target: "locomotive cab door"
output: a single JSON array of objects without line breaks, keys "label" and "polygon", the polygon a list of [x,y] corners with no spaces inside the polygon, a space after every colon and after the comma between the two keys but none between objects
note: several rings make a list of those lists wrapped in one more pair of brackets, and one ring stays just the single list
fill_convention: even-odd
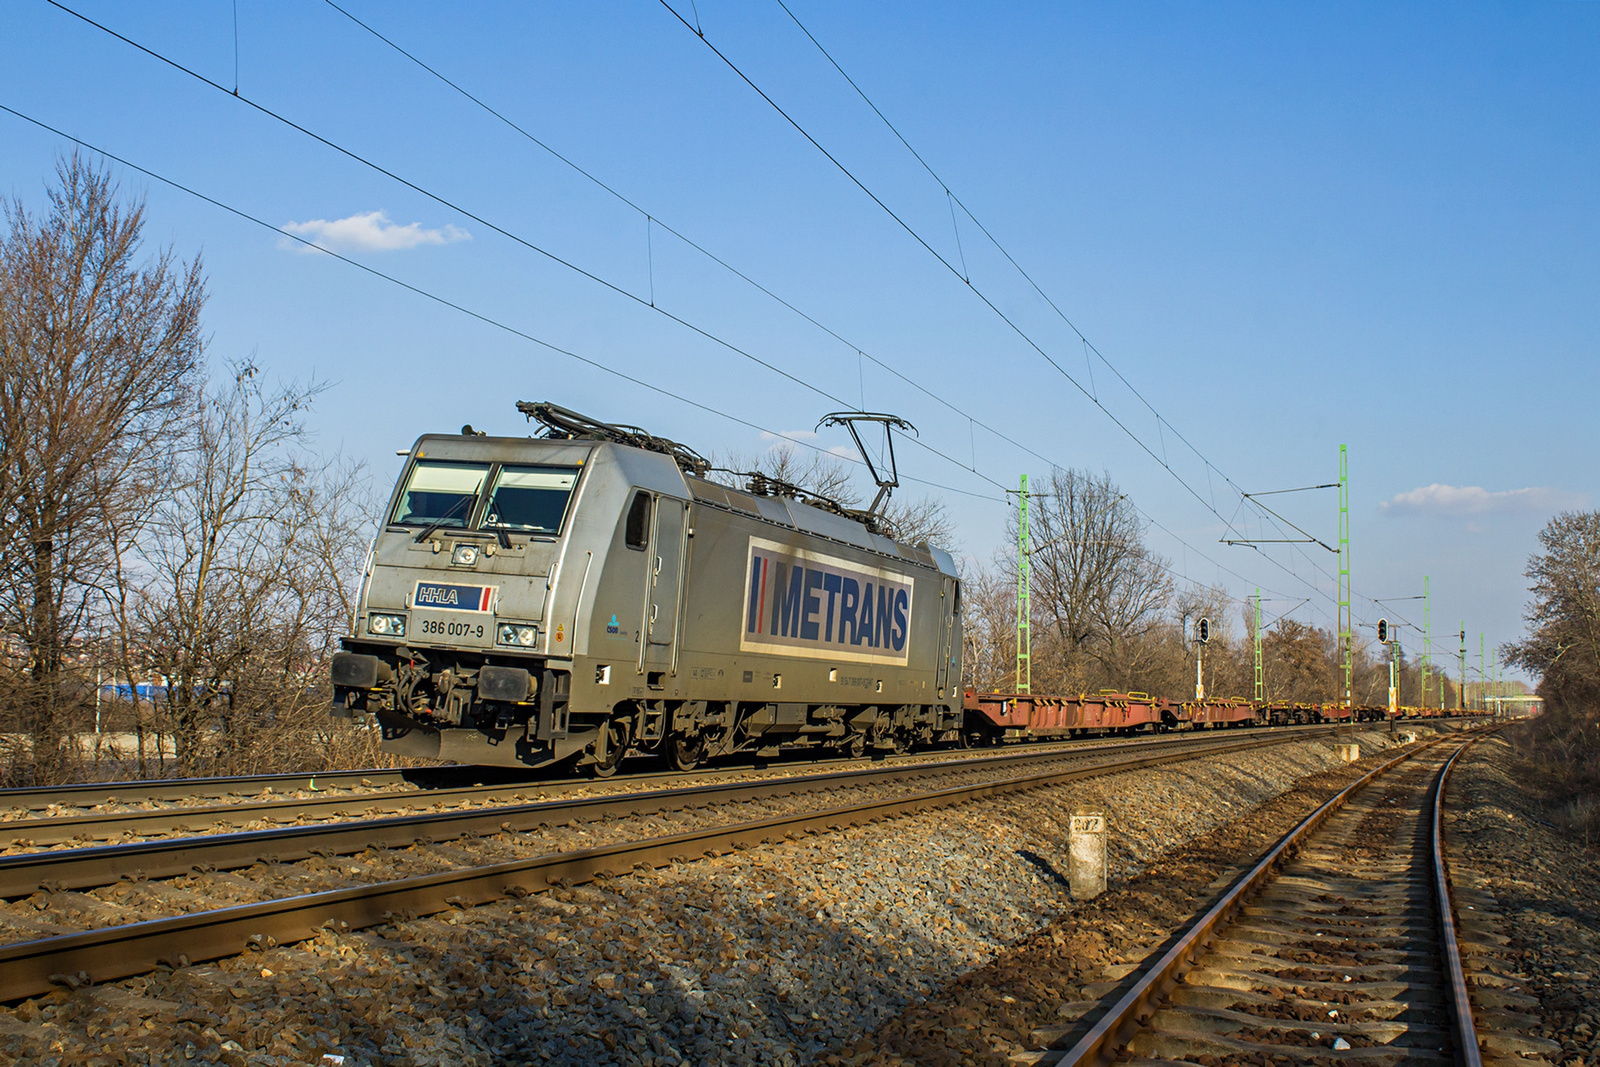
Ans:
[{"label": "locomotive cab door", "polygon": [[640,668],[643,672],[675,671],[678,631],[686,556],[687,525],[685,501],[658,495],[655,499],[654,518],[648,551]]},{"label": "locomotive cab door", "polygon": [[942,699],[951,685],[950,674],[954,658],[953,641],[955,614],[958,609],[956,580],[945,577],[942,581],[939,626],[938,657],[936,672],[936,683],[939,695]]}]

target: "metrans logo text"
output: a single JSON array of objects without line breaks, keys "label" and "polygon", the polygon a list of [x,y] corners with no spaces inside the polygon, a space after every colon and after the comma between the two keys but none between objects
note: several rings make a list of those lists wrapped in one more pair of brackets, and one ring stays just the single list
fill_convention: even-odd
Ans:
[{"label": "metrans logo text", "polygon": [[850,661],[907,664],[914,586],[909,576],[751,537],[741,649]]}]

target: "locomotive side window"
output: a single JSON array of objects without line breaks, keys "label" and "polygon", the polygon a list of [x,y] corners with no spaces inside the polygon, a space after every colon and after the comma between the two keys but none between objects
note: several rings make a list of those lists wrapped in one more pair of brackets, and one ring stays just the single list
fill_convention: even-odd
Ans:
[{"label": "locomotive side window", "polygon": [[508,466],[501,468],[495,481],[484,520],[484,526],[536,534],[559,533],[578,474],[578,468],[542,466]]},{"label": "locomotive side window", "polygon": [[633,499],[627,517],[625,533],[625,543],[627,548],[641,550],[647,547],[649,531],[651,499],[646,491],[637,491]]},{"label": "locomotive side window", "polygon": [[415,464],[390,521],[395,524],[464,527],[470,519],[489,469],[486,464],[474,464],[422,461]]}]

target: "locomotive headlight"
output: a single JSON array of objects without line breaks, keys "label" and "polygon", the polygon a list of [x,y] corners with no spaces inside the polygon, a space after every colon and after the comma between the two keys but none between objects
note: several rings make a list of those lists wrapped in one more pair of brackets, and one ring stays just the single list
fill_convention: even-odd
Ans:
[{"label": "locomotive headlight", "polygon": [[536,644],[538,635],[537,627],[525,624],[501,623],[497,631],[497,640],[499,644],[526,647],[531,647]]},{"label": "locomotive headlight", "polygon": [[380,636],[393,637],[404,637],[406,628],[406,616],[399,614],[371,613],[368,617],[368,629],[371,634]]},{"label": "locomotive headlight", "polygon": [[463,543],[454,546],[451,556],[451,565],[466,566],[473,566],[477,562],[479,550],[476,545]]}]

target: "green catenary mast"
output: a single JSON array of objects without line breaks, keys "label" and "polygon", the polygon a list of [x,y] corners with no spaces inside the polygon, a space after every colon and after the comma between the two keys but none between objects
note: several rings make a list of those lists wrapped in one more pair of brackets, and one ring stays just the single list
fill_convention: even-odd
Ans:
[{"label": "green catenary mast", "polygon": [[1351,613],[1349,498],[1347,447],[1341,443],[1339,450],[1339,519],[1338,632],[1344,679],[1344,706],[1349,707],[1352,701],[1353,649]]},{"label": "green catenary mast", "polygon": [[1254,662],[1254,698],[1257,703],[1265,701],[1261,612],[1261,598],[1260,589],[1256,588],[1254,600],[1253,656]]},{"label": "green catenary mast", "polygon": [[1421,706],[1426,707],[1430,676],[1431,615],[1430,576],[1424,575],[1424,632],[1421,659]]},{"label": "green catenary mast", "polygon": [[1031,634],[1030,573],[1031,542],[1029,528],[1028,503],[1028,479],[1026,474],[1021,474],[1019,495],[1019,541],[1017,603],[1017,659],[1015,688],[1018,693],[1031,693]]},{"label": "green catenary mast", "polygon": [[1480,631],[1479,675],[1480,679],[1479,691],[1480,695],[1479,702],[1480,710],[1486,710],[1488,705],[1487,698],[1488,691],[1487,684],[1485,645],[1485,633]]}]

